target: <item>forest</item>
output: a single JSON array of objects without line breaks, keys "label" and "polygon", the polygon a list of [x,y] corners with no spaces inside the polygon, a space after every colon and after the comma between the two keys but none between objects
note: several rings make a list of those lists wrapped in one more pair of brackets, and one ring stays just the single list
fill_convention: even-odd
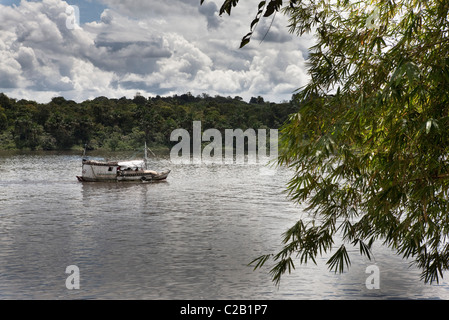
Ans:
[{"label": "forest", "polygon": [[117,99],[103,96],[81,102],[77,102],[60,97],[53,97],[49,103],[39,103],[28,100],[16,100],[0,92],[0,150],[60,150],[81,149],[87,145],[88,150],[124,151],[140,149],[145,141],[152,148],[169,148],[177,143],[169,140],[172,130],[183,128],[191,133],[193,121],[201,121],[203,130],[213,128],[223,131],[227,129],[277,129],[287,120],[289,115],[297,110],[292,102],[275,103],[264,101],[263,97],[252,97],[248,103],[239,97],[210,96],[204,93],[199,96],[194,96],[189,92],[184,94],[165,97],[144,97],[138,93],[131,99],[124,97]]}]

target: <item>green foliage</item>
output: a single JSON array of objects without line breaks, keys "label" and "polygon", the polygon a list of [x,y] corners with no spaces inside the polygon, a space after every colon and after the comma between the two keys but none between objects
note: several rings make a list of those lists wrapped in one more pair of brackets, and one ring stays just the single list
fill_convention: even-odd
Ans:
[{"label": "green foliage", "polygon": [[153,147],[170,147],[175,143],[170,141],[170,135],[173,130],[181,128],[191,131],[193,121],[202,121],[203,129],[214,128],[220,130],[238,128],[277,128],[287,119],[289,114],[296,111],[291,103],[276,104],[264,101],[262,97],[252,98],[257,104],[244,102],[241,98],[221,97],[222,96],[211,97],[206,94],[196,97],[189,93],[167,97],[154,97],[146,98],[138,94],[132,99],[123,98],[115,99],[100,97],[78,103],[57,96],[48,103],[42,104],[25,100],[16,101],[0,93],[0,149],[25,149],[62,150],[74,148],[81,148],[86,144],[92,149],[123,150],[137,150],[146,142]]},{"label": "green foliage", "polygon": [[[295,173],[288,186],[288,191],[292,200],[305,206],[309,215],[287,232],[283,248],[279,254],[265,255],[253,260],[257,269],[272,259],[275,263],[272,272],[274,281],[279,282],[281,275],[294,267],[292,257],[299,256],[300,262],[315,261],[317,255],[331,254],[328,264],[333,271],[343,272],[351,263],[346,246],[357,246],[361,254],[371,258],[373,242],[379,241],[395,250],[398,254],[410,259],[422,270],[422,279],[426,282],[438,281],[449,267],[449,204],[448,200],[449,182],[449,108],[449,1],[391,1],[363,2],[318,0],[309,2],[291,1],[284,8],[264,9],[268,15],[280,10],[290,18],[290,31],[299,35],[313,31],[317,42],[309,51],[309,73],[311,80],[306,86],[300,89],[294,99],[300,110],[282,128],[279,164],[293,168]],[[337,239],[344,242],[336,246]]]},{"label": "green foliage", "polygon": [[26,117],[21,117],[16,119],[14,127],[13,136],[16,146],[21,149],[26,148],[30,148],[28,149],[35,150],[39,146],[40,142],[40,138],[42,131],[42,127],[32,122],[30,118]]},{"label": "green foliage", "polygon": [[5,112],[5,109],[0,106],[0,133],[8,127],[8,119]]}]

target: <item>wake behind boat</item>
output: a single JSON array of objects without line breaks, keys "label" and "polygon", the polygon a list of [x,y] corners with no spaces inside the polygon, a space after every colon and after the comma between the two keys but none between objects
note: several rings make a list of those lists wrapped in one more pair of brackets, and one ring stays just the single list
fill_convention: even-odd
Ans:
[{"label": "wake behind boat", "polygon": [[117,161],[105,161],[87,160],[83,155],[82,166],[82,175],[77,177],[78,181],[85,182],[132,181],[139,182],[156,181],[165,180],[170,172],[168,169],[159,172],[152,170],[148,170],[147,163],[147,148],[145,143],[145,156],[143,160]]}]

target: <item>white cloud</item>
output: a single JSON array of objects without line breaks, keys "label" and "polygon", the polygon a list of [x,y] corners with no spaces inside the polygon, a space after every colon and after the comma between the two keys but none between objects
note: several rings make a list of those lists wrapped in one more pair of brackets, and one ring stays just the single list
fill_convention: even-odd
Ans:
[{"label": "white cloud", "polygon": [[20,71],[21,67],[19,63],[15,60],[10,52],[4,51],[0,53],[0,62],[1,60],[0,69],[0,87],[7,88],[13,88],[17,86],[19,82],[21,73]]},{"label": "white cloud", "polygon": [[45,0],[38,2],[21,1],[16,7],[0,5],[0,90],[17,98],[36,98],[47,99],[57,95],[80,101],[101,95],[113,97],[132,96],[138,91],[145,95],[166,95],[185,92],[227,95],[238,95],[248,99],[252,96],[266,96],[275,101],[289,99],[293,91],[304,84],[307,79],[303,54],[307,42],[288,34],[284,18],[276,20],[262,43],[260,41],[268,25],[265,21],[259,26],[252,42],[244,49],[237,49],[242,36],[247,33],[255,9],[254,5],[243,2],[228,16],[218,17],[218,6],[209,0],[201,8],[198,0],[146,1],[135,1],[101,0],[109,8],[104,11],[98,21],[83,24],[80,29],[68,29],[66,25],[68,4],[60,0]]}]

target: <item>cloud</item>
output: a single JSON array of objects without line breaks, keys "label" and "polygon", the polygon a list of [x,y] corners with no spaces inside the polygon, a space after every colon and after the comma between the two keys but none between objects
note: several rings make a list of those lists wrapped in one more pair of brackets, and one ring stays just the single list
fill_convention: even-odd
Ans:
[{"label": "cloud", "polygon": [[12,54],[6,51],[2,51],[0,54],[0,62],[1,60],[0,69],[0,87],[5,88],[15,88],[18,84],[20,79],[21,71],[21,67],[19,63],[15,60]]},{"label": "cloud", "polygon": [[256,27],[255,33],[253,37],[254,40],[266,42],[273,42],[281,44],[282,43],[290,42],[294,40],[294,36],[288,32],[287,24],[285,16],[277,16],[261,20]]},{"label": "cloud", "polygon": [[207,27],[210,29],[217,29],[220,25],[221,22],[218,16],[218,9],[215,3],[211,2],[208,2],[198,7],[198,11],[206,17],[207,21]]},{"label": "cloud", "polygon": [[102,5],[107,6],[97,21],[82,24],[80,29],[67,28],[68,3],[60,0],[44,0],[39,2],[22,1],[16,6],[0,6],[0,91],[21,96],[16,98],[36,98],[47,99],[55,95],[62,95],[68,99],[79,100],[91,99],[99,95],[114,97],[133,96],[137,90],[146,95],[160,95],[181,94],[189,91],[195,94],[239,95],[249,100],[251,96],[263,95],[278,100],[289,99],[293,91],[307,81],[304,56],[304,41],[288,34],[280,19],[274,22],[264,40],[260,43],[267,22],[263,22],[250,45],[238,50],[240,39],[248,30],[254,11],[253,5],[244,3],[231,17],[218,17],[216,3],[206,1],[200,8],[198,0],[162,2],[158,1],[102,0]]}]

